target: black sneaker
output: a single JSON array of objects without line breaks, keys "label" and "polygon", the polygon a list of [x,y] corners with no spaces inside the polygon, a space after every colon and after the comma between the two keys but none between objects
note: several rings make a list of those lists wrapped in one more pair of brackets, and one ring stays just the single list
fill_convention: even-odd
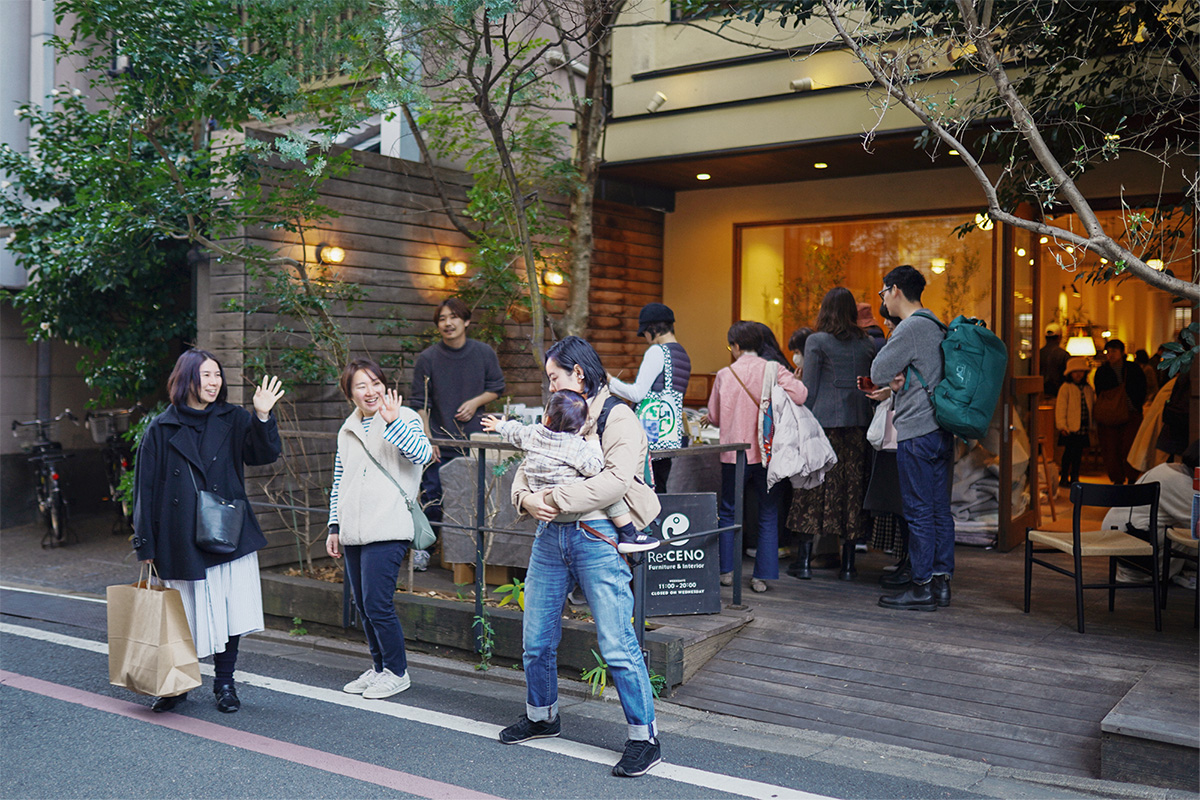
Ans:
[{"label": "black sneaker", "polygon": [[661,540],[655,538],[643,532],[637,532],[632,537],[620,536],[618,543],[617,551],[624,554],[651,550],[660,546]]},{"label": "black sneaker", "polygon": [[544,721],[534,721],[523,715],[518,722],[502,730],[499,735],[499,742],[506,744],[515,744],[536,739],[559,737],[561,731],[561,723],[559,717]]},{"label": "black sneaker", "polygon": [[627,740],[622,758],[612,769],[612,775],[620,777],[637,777],[644,774],[662,761],[660,745],[656,739],[650,740]]}]

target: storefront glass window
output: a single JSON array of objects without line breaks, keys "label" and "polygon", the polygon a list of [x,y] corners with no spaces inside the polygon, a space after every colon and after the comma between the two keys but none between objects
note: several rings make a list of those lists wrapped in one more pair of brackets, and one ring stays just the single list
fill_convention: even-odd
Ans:
[{"label": "storefront glass window", "polygon": [[831,288],[841,285],[849,289],[858,301],[870,303],[879,321],[877,292],[886,273],[899,264],[911,264],[924,274],[928,283],[922,302],[946,322],[961,314],[984,319],[993,329],[991,230],[976,230],[960,238],[954,230],[972,218],[968,214],[833,222],[746,225],[739,228],[740,318],[768,323],[784,343],[792,331],[803,326],[814,327],[822,296]]}]

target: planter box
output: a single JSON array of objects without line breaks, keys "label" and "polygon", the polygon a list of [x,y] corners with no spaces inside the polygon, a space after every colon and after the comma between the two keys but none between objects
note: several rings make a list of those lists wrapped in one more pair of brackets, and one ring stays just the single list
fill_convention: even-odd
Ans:
[{"label": "planter box", "polygon": [[[474,603],[396,592],[395,603],[407,640],[474,652]],[[295,617],[329,626],[342,627],[343,585],[306,578],[262,572],[264,613],[288,619]],[[692,664],[685,670],[685,651],[692,649],[686,631],[646,631],[645,642],[651,669],[665,677],[668,689],[683,683],[685,673],[690,676],[700,664]],[[559,669],[576,672],[596,666],[591,650],[598,648],[594,624],[563,619],[562,637],[558,650]],[[522,653],[521,611],[489,607],[488,616],[494,631],[494,657],[520,662]],[[733,626],[740,629],[747,619]],[[706,650],[700,646],[695,652]]]}]

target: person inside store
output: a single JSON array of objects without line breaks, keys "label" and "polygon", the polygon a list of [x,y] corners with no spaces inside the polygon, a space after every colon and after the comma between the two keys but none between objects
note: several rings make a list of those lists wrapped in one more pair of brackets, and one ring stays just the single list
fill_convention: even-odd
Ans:
[{"label": "person inside store", "polygon": [[611,771],[617,777],[636,777],[644,774],[662,760],[649,674],[632,624],[633,610],[630,567],[616,549],[616,529],[602,511],[623,498],[638,530],[645,530],[662,509],[657,495],[641,479],[648,453],[647,436],[632,409],[609,394],[606,372],[594,348],[582,338],[569,335],[548,349],[544,358],[550,392],[573,391],[588,397],[588,419],[582,431],[585,436],[598,435],[605,468],[594,477],[533,492],[521,466],[514,475],[511,498],[516,509],[539,520],[526,575],[523,623],[523,661],[527,692],[526,712],[517,722],[501,731],[498,740],[507,745],[560,735],[557,652],[562,630],[561,614],[569,591],[577,582],[587,596],[595,625],[601,658],[606,663],[628,724],[628,737],[622,757]]},{"label": "person inside store", "polygon": [[343,691],[370,699],[387,698],[410,688],[404,636],[394,603],[399,570],[415,533],[409,505],[418,495],[422,467],[432,461],[432,448],[419,415],[413,409],[403,407],[397,390],[387,388],[382,368],[369,358],[353,359],[341,372],[339,387],[354,407],[337,434],[326,552],[333,559],[345,558],[345,576],[363,626],[373,664],[358,677],[344,686]]},{"label": "person inside store", "polygon": [[[438,305],[432,318],[442,339],[422,352],[415,362],[408,404],[420,414],[426,425],[426,433],[430,438],[466,440],[473,433],[482,432],[483,408],[505,391],[505,379],[495,351],[484,343],[468,337],[472,310],[458,297],[450,297]],[[430,522],[437,524],[443,520],[440,467],[463,454],[463,450],[433,446],[433,461],[425,468],[421,485],[421,500]]]},{"label": "person inside store", "polygon": [[[215,672],[213,691],[217,709],[225,713],[237,712],[242,707],[233,681],[240,637],[265,629],[257,552],[268,543],[247,500],[244,466],[262,466],[275,462],[283,452],[273,409],[284,393],[278,377],[265,376],[253,394],[253,413],[227,402],[228,388],[222,366],[212,353],[195,347],[180,355],[166,383],[170,405],[148,424],[137,452],[132,544],[140,561],[152,564],[163,584],[179,591],[198,658],[213,657]],[[246,503],[235,550],[222,554],[201,549],[197,543],[197,509],[201,487],[227,500],[240,500]],[[187,693],[154,699],[152,709],[157,712],[169,711],[187,699]]]},{"label": "person inside store", "polygon": [[806,404],[822,427],[837,457],[837,463],[827,472],[823,481],[813,488],[795,490],[787,519],[788,528],[797,533],[797,557],[788,568],[789,575],[803,579],[811,578],[811,558],[814,538],[823,535],[836,536],[841,547],[841,568],[838,577],[844,581],[856,578],[855,553],[857,542],[868,537],[870,530],[870,518],[862,504],[870,475],[871,450],[865,435],[873,414],[871,401],[858,389],[858,377],[868,375],[877,351],[874,342],[865,329],[858,324],[859,314],[853,295],[845,287],[835,287],[826,293],[819,308],[816,332],[806,341],[804,384],[807,390]]},{"label": "person inside store", "polygon": [[1126,461],[1142,420],[1146,391],[1146,381],[1143,372],[1137,365],[1127,361],[1124,343],[1118,339],[1110,339],[1105,347],[1106,361],[1096,370],[1093,380],[1096,396],[1094,409],[1099,447],[1107,476],[1112,484],[1134,483],[1139,472]]},{"label": "person inside store", "polygon": [[1039,367],[1043,380],[1043,386],[1045,395],[1050,398],[1056,398],[1060,387],[1064,380],[1064,373],[1069,356],[1068,352],[1061,346],[1061,327],[1055,322],[1047,327],[1045,339],[1046,343],[1039,352]]},{"label": "person inside store", "polygon": [[[686,351],[676,338],[674,330],[675,317],[671,308],[661,303],[648,303],[639,312],[637,336],[645,338],[649,346],[644,355],[636,377],[631,384],[609,375],[609,388],[612,394],[634,404],[646,430],[651,452],[683,447],[684,421],[683,400],[691,372],[691,361]],[[668,457],[651,460],[656,492],[665,494],[672,463]]]},{"label": "person inside store", "polygon": [[[720,370],[715,377],[708,403],[708,413],[701,423],[718,426],[720,444],[748,443],[743,486],[738,486],[736,479],[736,453],[727,451],[721,454],[721,494],[718,512],[719,527],[734,526],[734,510],[738,491],[753,494],[758,506],[758,539],[755,554],[755,565],[750,583],[751,590],[758,593],[768,591],[767,581],[778,579],[779,543],[779,510],[783,489],[781,482],[767,490],[767,473],[760,441],[760,405],[768,361],[762,354],[771,352],[762,332],[762,323],[738,320],[727,332],[727,341],[734,363]],[[733,530],[720,533],[720,568],[722,585],[732,585],[735,538]],[[779,367],[776,371],[776,382],[796,404],[804,404],[808,389],[789,369]]]},{"label": "person inside store", "polygon": [[[913,583],[900,594],[880,597],[879,606],[900,610],[934,611],[951,603],[950,585],[954,569],[954,526],[950,508],[950,494],[954,455],[953,437],[936,422],[931,394],[943,376],[942,354],[943,328],[920,301],[927,281],[912,265],[900,265],[886,274],[879,294],[887,313],[901,320],[871,365],[870,382],[863,386],[871,399],[880,401],[894,395],[894,424],[897,436],[897,464],[901,482],[902,505],[909,530],[909,559]],[[905,379],[912,370],[918,371],[925,381]]]},{"label": "person inside store", "polygon": [[1090,368],[1087,358],[1073,357],[1068,360],[1066,367],[1066,380],[1060,385],[1055,407],[1055,423],[1059,434],[1058,443],[1063,449],[1059,481],[1059,487],[1069,487],[1071,483],[1079,480],[1083,452],[1089,446],[1091,433],[1094,429],[1094,414],[1095,392],[1086,380]]}]

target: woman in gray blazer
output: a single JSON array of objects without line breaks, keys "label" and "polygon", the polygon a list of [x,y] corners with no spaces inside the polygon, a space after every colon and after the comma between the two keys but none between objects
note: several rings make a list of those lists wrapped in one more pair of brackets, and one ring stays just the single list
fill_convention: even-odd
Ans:
[{"label": "woman in gray blazer", "polygon": [[795,491],[787,522],[789,529],[798,533],[798,556],[787,570],[790,575],[803,579],[811,578],[811,558],[814,536],[825,534],[837,535],[842,545],[840,580],[852,580],[855,576],[854,559],[856,542],[870,533],[869,516],[863,509],[863,499],[871,468],[871,451],[865,435],[872,417],[871,403],[858,387],[858,377],[868,375],[876,349],[870,337],[857,323],[857,305],[851,292],[843,287],[834,287],[823,298],[818,315],[817,330],[805,343],[803,381],[808,390],[807,405],[823,428],[839,460],[817,488]]}]

